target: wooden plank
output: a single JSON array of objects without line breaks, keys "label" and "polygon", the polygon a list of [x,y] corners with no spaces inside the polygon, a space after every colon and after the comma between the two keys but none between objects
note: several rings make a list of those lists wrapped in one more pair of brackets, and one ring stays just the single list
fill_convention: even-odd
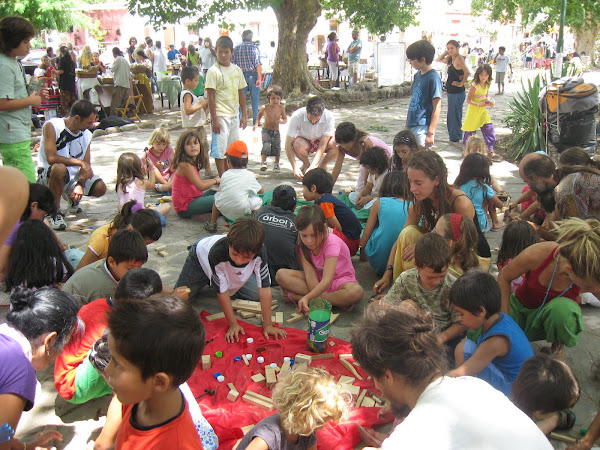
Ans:
[{"label": "wooden plank", "polygon": [[375,405],[375,401],[370,397],[364,397],[360,405],[360,407],[374,407]]},{"label": "wooden plank", "polygon": [[289,371],[291,366],[291,362],[288,360],[286,361],[284,361],[281,367],[281,372]]},{"label": "wooden plank", "polygon": [[244,361],[245,365],[249,366],[249,362],[246,356],[244,355],[246,354],[242,354],[242,360]]},{"label": "wooden plank", "polygon": [[235,390],[233,391],[239,392],[233,383],[227,383],[227,387],[228,386],[230,390]]},{"label": "wooden plank", "polygon": [[301,370],[305,370],[309,367],[308,366],[305,362],[298,363],[296,362],[292,368],[294,370],[303,371]]},{"label": "wooden plank", "polygon": [[270,389],[273,388],[277,381],[274,368],[267,366],[265,369],[266,387]]},{"label": "wooden plank", "polygon": [[340,364],[341,364],[347,369],[359,380],[363,380],[363,377],[359,374],[351,363],[346,360],[342,358],[339,359]]},{"label": "wooden plank", "polygon": [[287,324],[292,324],[297,322],[305,318],[305,316],[301,314],[297,313],[292,313],[290,317],[287,321]]},{"label": "wooden plank", "polygon": [[242,431],[244,435],[248,433],[251,429],[253,429],[255,425],[253,424],[252,424],[241,428]]},{"label": "wooden plank", "polygon": [[366,395],[367,389],[363,389],[360,394],[356,402],[356,407],[360,407]]},{"label": "wooden plank", "polygon": [[564,442],[572,444],[575,444],[579,442],[579,439],[567,435],[561,434],[555,432],[551,432],[549,436],[550,438],[558,440]]},{"label": "wooden plank", "polygon": [[220,313],[213,314],[206,317],[206,320],[209,321],[213,321],[218,319],[225,318],[225,314],[224,312],[220,312]]},{"label": "wooden plank", "polygon": [[209,355],[202,355],[202,366],[203,370],[205,370],[210,369],[212,364],[211,361],[211,356]]},{"label": "wooden plank", "polygon": [[169,253],[165,251],[160,251],[159,250],[158,255],[164,258],[168,257],[169,255]]},{"label": "wooden plank", "polygon": [[283,324],[284,318],[283,320],[284,315],[283,312],[276,312],[275,315],[275,322],[279,324]]},{"label": "wooden plank", "polygon": [[294,359],[296,364],[301,363],[305,363],[308,365],[310,365],[312,361],[312,359],[311,355],[307,355],[302,353],[297,353]]},{"label": "wooden plank", "polygon": [[246,391],[246,393],[242,396],[242,400],[254,406],[255,406],[259,407],[268,411],[273,411],[275,408],[274,404],[271,401],[270,403],[262,400],[258,398],[253,395],[249,395],[250,391]]},{"label": "wooden plank", "polygon": [[157,252],[162,251],[167,249],[167,245],[162,245],[155,248],[155,249]]},{"label": "wooden plank", "polygon": [[361,387],[350,384],[341,384],[343,390],[349,392],[352,396],[353,401],[356,402],[358,397],[360,393],[360,388]]},{"label": "wooden plank", "polygon": [[317,354],[311,355],[311,360],[328,360],[334,358],[334,354],[332,353],[324,353],[320,354]]},{"label": "wooden plank", "polygon": [[354,355],[346,353],[348,354],[340,354],[337,356],[341,359],[344,359],[353,358],[353,356]]},{"label": "wooden plank", "polygon": [[347,376],[340,376],[339,381],[338,379],[338,384],[353,384],[356,380],[356,378]]},{"label": "wooden plank", "polygon": [[239,392],[236,390],[230,390],[227,396],[227,399],[232,402],[235,402],[239,396]]},{"label": "wooden plank", "polygon": [[334,341],[329,340],[328,342],[329,346],[333,347],[334,346],[336,345]]},{"label": "wooden plank", "polygon": [[265,381],[265,377],[261,374],[259,373],[252,376],[251,377],[251,378],[254,382],[259,383]]},{"label": "wooden plank", "polygon": [[252,318],[250,317],[255,317],[256,314],[254,312],[244,311],[239,311],[241,317],[245,319]]},{"label": "wooden plank", "polygon": [[261,312],[260,303],[251,301],[237,299],[232,302],[232,308],[238,310],[243,311],[254,312],[255,314]]},{"label": "wooden plank", "polygon": [[334,323],[338,318],[341,315],[339,314],[333,314],[332,312],[330,319],[330,325]]}]

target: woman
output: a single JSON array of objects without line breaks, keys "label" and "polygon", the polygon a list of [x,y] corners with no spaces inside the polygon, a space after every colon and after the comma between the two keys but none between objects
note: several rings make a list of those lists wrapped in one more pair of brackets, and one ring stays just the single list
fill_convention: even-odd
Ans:
[{"label": "woman", "polygon": [[[33,408],[37,386],[36,371],[46,369],[60,353],[78,327],[77,313],[79,308],[77,301],[71,296],[57,289],[46,288],[33,291],[19,287],[11,297],[11,308],[6,317],[6,323],[0,325],[0,359],[3,363],[0,367],[0,406],[0,424],[6,423],[16,430],[22,413]],[[35,439],[25,445],[13,438],[8,446],[12,448],[36,448],[54,440],[62,441],[62,434],[55,430],[47,430],[38,434]]]},{"label": "woman", "polygon": [[338,79],[339,72],[339,68],[338,66],[340,58],[339,56],[340,52],[340,49],[337,43],[337,36],[335,32],[331,32],[328,36],[328,42],[326,50],[327,52],[327,62],[329,69],[329,82],[330,88],[335,87]]},{"label": "woman", "polygon": [[462,132],[461,128],[462,124],[463,107],[466,96],[465,89],[465,85],[470,73],[463,57],[459,53],[459,43],[455,40],[450,40],[447,44],[447,49],[436,61],[443,62],[448,65],[446,88],[448,100],[447,125],[450,142],[460,142],[462,139]]},{"label": "woman", "polygon": [[[581,310],[577,302],[578,295],[582,292],[591,292],[598,297],[600,293],[600,221],[592,219],[571,218],[554,224],[558,235],[556,242],[542,242],[526,248],[503,268],[498,278],[502,294],[502,311],[506,314],[510,314],[531,341],[544,339],[551,343],[551,350],[557,357],[564,359],[565,346],[574,348],[583,329]],[[524,282],[511,295],[511,282],[524,274]]]},{"label": "woman", "polygon": [[433,230],[438,217],[450,213],[454,213],[466,216],[474,222],[478,233],[478,239],[477,252],[480,257],[490,258],[491,254],[489,245],[480,229],[475,210],[471,201],[464,192],[450,187],[447,180],[447,169],[442,159],[435,151],[422,151],[411,157],[407,164],[407,177],[409,189],[407,199],[414,203],[409,207],[407,222],[391,252],[385,274],[374,284],[374,293],[380,294],[404,271],[413,267],[414,253],[414,245],[423,234]]},{"label": "woman", "polygon": [[79,64],[81,69],[87,69],[91,67],[93,61],[93,57],[91,49],[88,45],[87,45],[83,47],[81,54],[79,58]]},{"label": "woman", "polygon": [[137,40],[134,36],[129,39],[129,47],[127,48],[127,52],[130,65],[131,64],[135,63],[135,52],[137,44]]},{"label": "woman", "polygon": [[75,79],[75,63],[66,46],[60,46],[59,53],[58,68],[55,72],[58,76],[61,103],[60,108],[61,117],[67,117],[73,103],[77,100],[76,96]]},{"label": "woman", "polygon": [[133,78],[139,82],[137,83],[145,86],[146,90],[141,92],[143,96],[142,103],[147,113],[153,112],[153,107],[152,90],[150,78],[153,76],[152,69],[152,64],[143,49],[138,49],[136,52],[136,63],[144,65],[146,68],[145,73],[134,73]]},{"label": "woman", "polygon": [[[367,132],[357,129],[353,123],[349,122],[343,122],[336,127],[334,145],[337,144],[338,150],[336,161],[332,173],[333,183],[335,184],[341,171],[343,162],[346,154],[358,161],[363,152],[373,147],[380,147],[384,149],[391,160],[392,154],[392,150],[385,142],[380,139],[370,135]],[[364,188],[366,181],[366,175],[364,166],[360,165],[358,178],[354,190],[359,192]]]}]

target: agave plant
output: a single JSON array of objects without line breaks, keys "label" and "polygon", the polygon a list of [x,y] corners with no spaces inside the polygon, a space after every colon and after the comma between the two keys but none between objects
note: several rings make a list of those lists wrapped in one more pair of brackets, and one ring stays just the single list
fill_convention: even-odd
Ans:
[{"label": "agave plant", "polygon": [[512,135],[507,143],[509,157],[516,159],[520,159],[525,155],[545,148],[545,137],[543,129],[543,116],[540,111],[538,99],[542,85],[542,80],[539,74],[532,80],[527,80],[527,87],[522,80],[522,91],[517,93],[508,104],[510,112],[504,120],[507,127],[511,129]]}]

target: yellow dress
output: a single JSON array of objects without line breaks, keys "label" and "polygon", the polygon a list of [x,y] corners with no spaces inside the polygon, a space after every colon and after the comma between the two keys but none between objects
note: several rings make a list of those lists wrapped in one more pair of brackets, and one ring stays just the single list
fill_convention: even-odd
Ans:
[{"label": "yellow dress", "polygon": [[[480,106],[468,105],[466,116],[462,128],[463,131],[471,132],[477,130],[486,124],[492,122],[486,106]],[[484,104],[488,96],[489,87],[483,87],[478,84],[473,97],[472,101],[479,104]]]}]

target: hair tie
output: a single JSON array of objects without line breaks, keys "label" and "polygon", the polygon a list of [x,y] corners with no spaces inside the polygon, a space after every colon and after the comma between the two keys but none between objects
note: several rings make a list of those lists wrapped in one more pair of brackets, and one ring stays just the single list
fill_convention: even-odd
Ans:
[{"label": "hair tie", "polygon": [[455,213],[452,213],[450,218],[451,230],[455,241],[457,241],[461,238],[460,226],[463,216]]},{"label": "hair tie", "polygon": [[144,209],[144,208],[143,204],[138,203],[137,200],[131,208],[131,214],[132,214],[140,210]]}]

